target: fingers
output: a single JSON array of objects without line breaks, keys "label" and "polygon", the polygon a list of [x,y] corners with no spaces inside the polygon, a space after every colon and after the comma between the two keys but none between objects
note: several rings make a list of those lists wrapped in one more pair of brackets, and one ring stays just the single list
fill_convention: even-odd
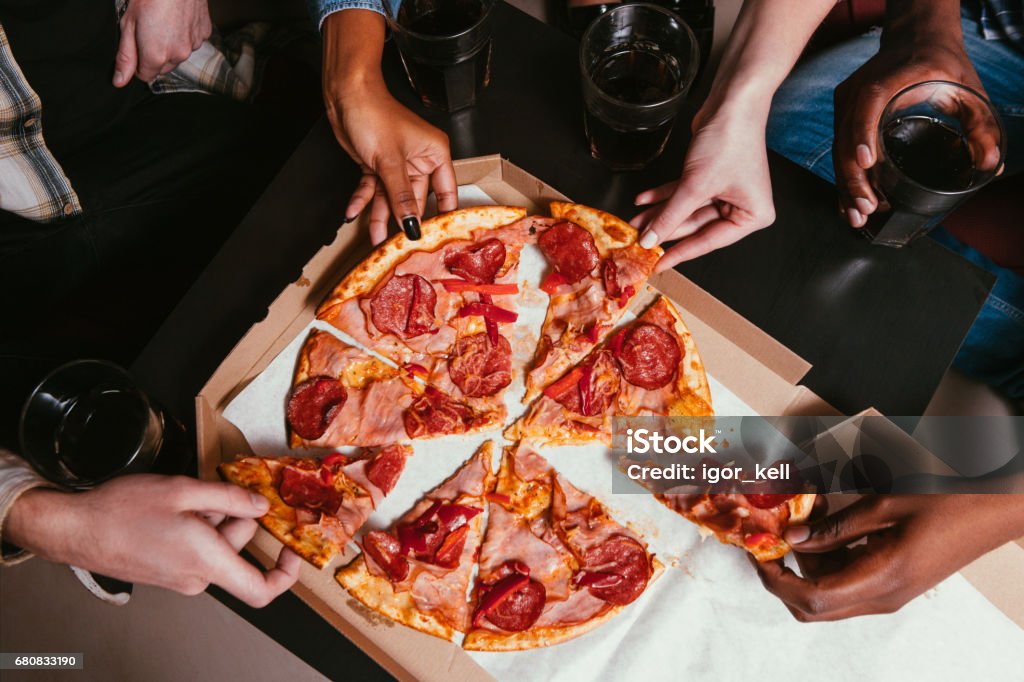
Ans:
[{"label": "fingers", "polygon": [[399,222],[403,224],[407,218],[412,217],[418,220],[421,214],[417,202],[417,198],[404,161],[403,162],[382,164],[378,171],[378,175],[385,189],[391,212]]},{"label": "fingers", "polygon": [[231,594],[252,607],[261,608],[294,585],[298,577],[301,560],[295,553],[286,548],[281,551],[275,567],[264,573],[236,553],[236,551],[225,538],[220,538],[216,549],[210,558],[211,582],[221,587]]},{"label": "fingers", "polygon": [[377,187],[377,177],[371,173],[364,173],[356,189],[352,194],[345,212],[346,221],[350,221],[360,214],[369,202],[374,198]]},{"label": "fingers", "polygon": [[458,187],[454,169],[451,160],[447,159],[436,168],[431,178],[431,182],[437,201],[438,211],[443,213],[458,209]]},{"label": "fingers", "polygon": [[115,69],[113,79],[113,85],[118,88],[124,87],[130,82],[136,70],[138,57],[135,36],[135,26],[133,21],[126,20],[121,22],[121,34],[117,53],[115,59]]},{"label": "fingers", "polygon": [[369,229],[372,244],[375,245],[382,243],[387,238],[388,230],[388,222],[391,212],[386,194],[382,183],[378,180],[376,185],[370,212]]},{"label": "fingers", "polygon": [[872,496],[862,498],[850,506],[807,525],[799,525],[788,528],[784,534],[784,539],[798,551],[802,553],[816,553],[827,552],[842,548],[872,533],[891,527],[896,522],[883,513],[883,505],[878,503],[878,499]]},{"label": "fingers", "polygon": [[[674,193],[666,200],[659,214],[650,221],[640,239],[639,243],[644,248],[649,249],[664,241],[676,238],[678,230],[684,223],[698,208],[709,203],[711,197],[694,191],[681,182]],[[658,192],[664,187],[651,191]]]},{"label": "fingers", "polygon": [[246,518],[229,518],[218,526],[217,530],[221,535],[236,552],[242,550],[254,536],[259,525],[255,520]]},{"label": "fingers", "polygon": [[675,193],[679,183],[678,181],[673,181],[641,193],[634,200],[635,205],[641,206],[659,203],[668,199]]},{"label": "fingers", "polygon": [[867,222],[867,216],[877,210],[878,200],[871,185],[867,171],[877,162],[876,152],[878,148],[877,127],[883,110],[888,99],[888,88],[881,84],[875,83],[867,87],[858,87],[854,97],[846,96],[843,83],[836,91],[835,102],[835,146],[833,152],[833,159],[840,199],[848,221],[854,227],[861,227]]},{"label": "fingers", "polygon": [[256,518],[266,514],[270,506],[269,501],[261,495],[230,483],[200,481],[186,477],[176,477],[172,483],[176,488],[173,504],[181,511],[204,512],[239,518]]},{"label": "fingers", "polygon": [[723,219],[716,219],[709,223],[697,233],[682,240],[666,251],[655,267],[657,273],[671,268],[681,262],[693,259],[720,248],[733,244],[757,229],[753,227],[742,227],[731,221]]}]

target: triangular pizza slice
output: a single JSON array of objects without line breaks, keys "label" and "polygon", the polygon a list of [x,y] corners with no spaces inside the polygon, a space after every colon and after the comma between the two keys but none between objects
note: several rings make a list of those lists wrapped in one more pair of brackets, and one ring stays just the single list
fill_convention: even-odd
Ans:
[{"label": "triangular pizza slice", "polygon": [[679,314],[667,298],[661,296],[639,318],[619,330],[581,362],[545,389],[542,395],[521,418],[506,430],[505,435],[509,440],[527,439],[553,444],[576,443],[597,440],[611,444],[612,418],[618,416],[713,416],[711,395],[703,365],[693,338]]},{"label": "triangular pizza slice", "polygon": [[435,388],[415,380],[412,375],[338,339],[328,332],[312,330],[300,352],[292,387],[287,402],[286,416],[290,447],[338,447],[350,445],[368,446],[399,441],[471,432],[493,427],[501,423],[504,412],[479,410],[449,396]]},{"label": "triangular pizza slice", "polygon": [[318,568],[324,568],[336,554],[340,553],[379,503],[392,489],[404,469],[406,458],[412,454],[412,449],[404,445],[391,445],[355,458],[336,453],[322,459],[285,457],[276,458],[245,456],[219,466],[218,471],[224,479],[258,493],[271,501],[270,509],[259,521],[273,536]]},{"label": "triangular pizza slice", "polygon": [[467,650],[505,651],[555,645],[594,629],[638,598],[663,568],[638,534],[611,518],[599,501],[576,488],[537,453],[522,444],[506,447],[494,494],[489,496],[487,533],[480,553],[472,627],[463,644]]},{"label": "triangular pizza slice", "polygon": [[619,321],[633,297],[640,292],[663,252],[659,246],[649,250],[638,246],[636,229],[615,216],[586,206],[554,201],[550,206],[552,223],[537,233],[537,242],[551,269],[540,285],[550,298],[533,365],[527,376],[524,402],[531,402],[548,386],[581,360]]},{"label": "triangular pizza slice", "polygon": [[482,536],[484,499],[493,490],[495,479],[490,466],[494,446],[488,442],[450,478],[430,492],[388,530],[367,532],[362,541],[363,554],[348,566],[338,571],[336,578],[353,596],[368,607],[401,623],[441,638],[453,639],[456,632],[465,632],[469,617],[469,605],[466,597]]}]

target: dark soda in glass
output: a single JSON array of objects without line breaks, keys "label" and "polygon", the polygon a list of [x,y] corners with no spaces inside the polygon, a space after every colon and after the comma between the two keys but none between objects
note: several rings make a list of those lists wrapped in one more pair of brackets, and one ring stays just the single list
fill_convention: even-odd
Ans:
[{"label": "dark soda in glass", "polygon": [[927,188],[948,192],[958,192],[970,189],[974,183],[975,169],[968,141],[960,131],[934,117],[922,115],[912,115],[894,119],[884,129],[884,144],[891,162],[910,178]]}]

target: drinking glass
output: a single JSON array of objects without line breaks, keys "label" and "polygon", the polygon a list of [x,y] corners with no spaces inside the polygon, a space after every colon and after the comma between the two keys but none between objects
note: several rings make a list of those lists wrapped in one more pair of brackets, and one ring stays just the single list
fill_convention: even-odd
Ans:
[{"label": "drinking glass", "polygon": [[946,81],[926,81],[906,88],[895,95],[886,106],[880,119],[878,133],[877,161],[872,171],[874,185],[892,211],[873,215],[863,230],[873,243],[900,248],[929,231],[947,214],[994,178],[1003,164],[1006,142],[1001,121],[989,102],[983,95],[964,85]]},{"label": "drinking glass", "polygon": [[677,15],[661,7],[646,3],[622,5],[603,14],[592,22],[581,39],[580,60],[584,105],[584,126],[592,157],[602,161],[614,170],[640,170],[661,154],[671,133],[676,116],[693,81],[699,65],[699,48],[692,31]]},{"label": "drinking glass", "polygon": [[492,12],[497,0],[401,0],[396,7],[385,4],[389,11],[388,20],[410,83],[426,106],[452,112],[473,106],[479,93],[487,86],[490,80],[492,47]]}]

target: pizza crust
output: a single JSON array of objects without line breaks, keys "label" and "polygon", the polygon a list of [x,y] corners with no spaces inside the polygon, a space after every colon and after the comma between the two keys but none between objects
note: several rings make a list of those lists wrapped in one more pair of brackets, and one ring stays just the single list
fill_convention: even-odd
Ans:
[{"label": "pizza crust", "polygon": [[[548,206],[552,217],[562,220],[568,220],[588,230],[593,236],[600,256],[605,259],[613,249],[625,247],[637,242],[639,235],[638,231],[628,223],[609,213],[584,205],[555,201]],[[659,245],[652,249],[660,258],[664,253]]]},{"label": "pizza crust", "polygon": [[[681,366],[676,381],[678,399],[670,407],[668,416],[713,416],[712,400],[709,385],[703,363],[692,335],[674,306],[667,297],[661,296],[650,308],[661,308],[674,319],[673,331],[682,342],[684,353]],[[694,396],[704,403],[704,406],[687,399],[688,396]]]}]

